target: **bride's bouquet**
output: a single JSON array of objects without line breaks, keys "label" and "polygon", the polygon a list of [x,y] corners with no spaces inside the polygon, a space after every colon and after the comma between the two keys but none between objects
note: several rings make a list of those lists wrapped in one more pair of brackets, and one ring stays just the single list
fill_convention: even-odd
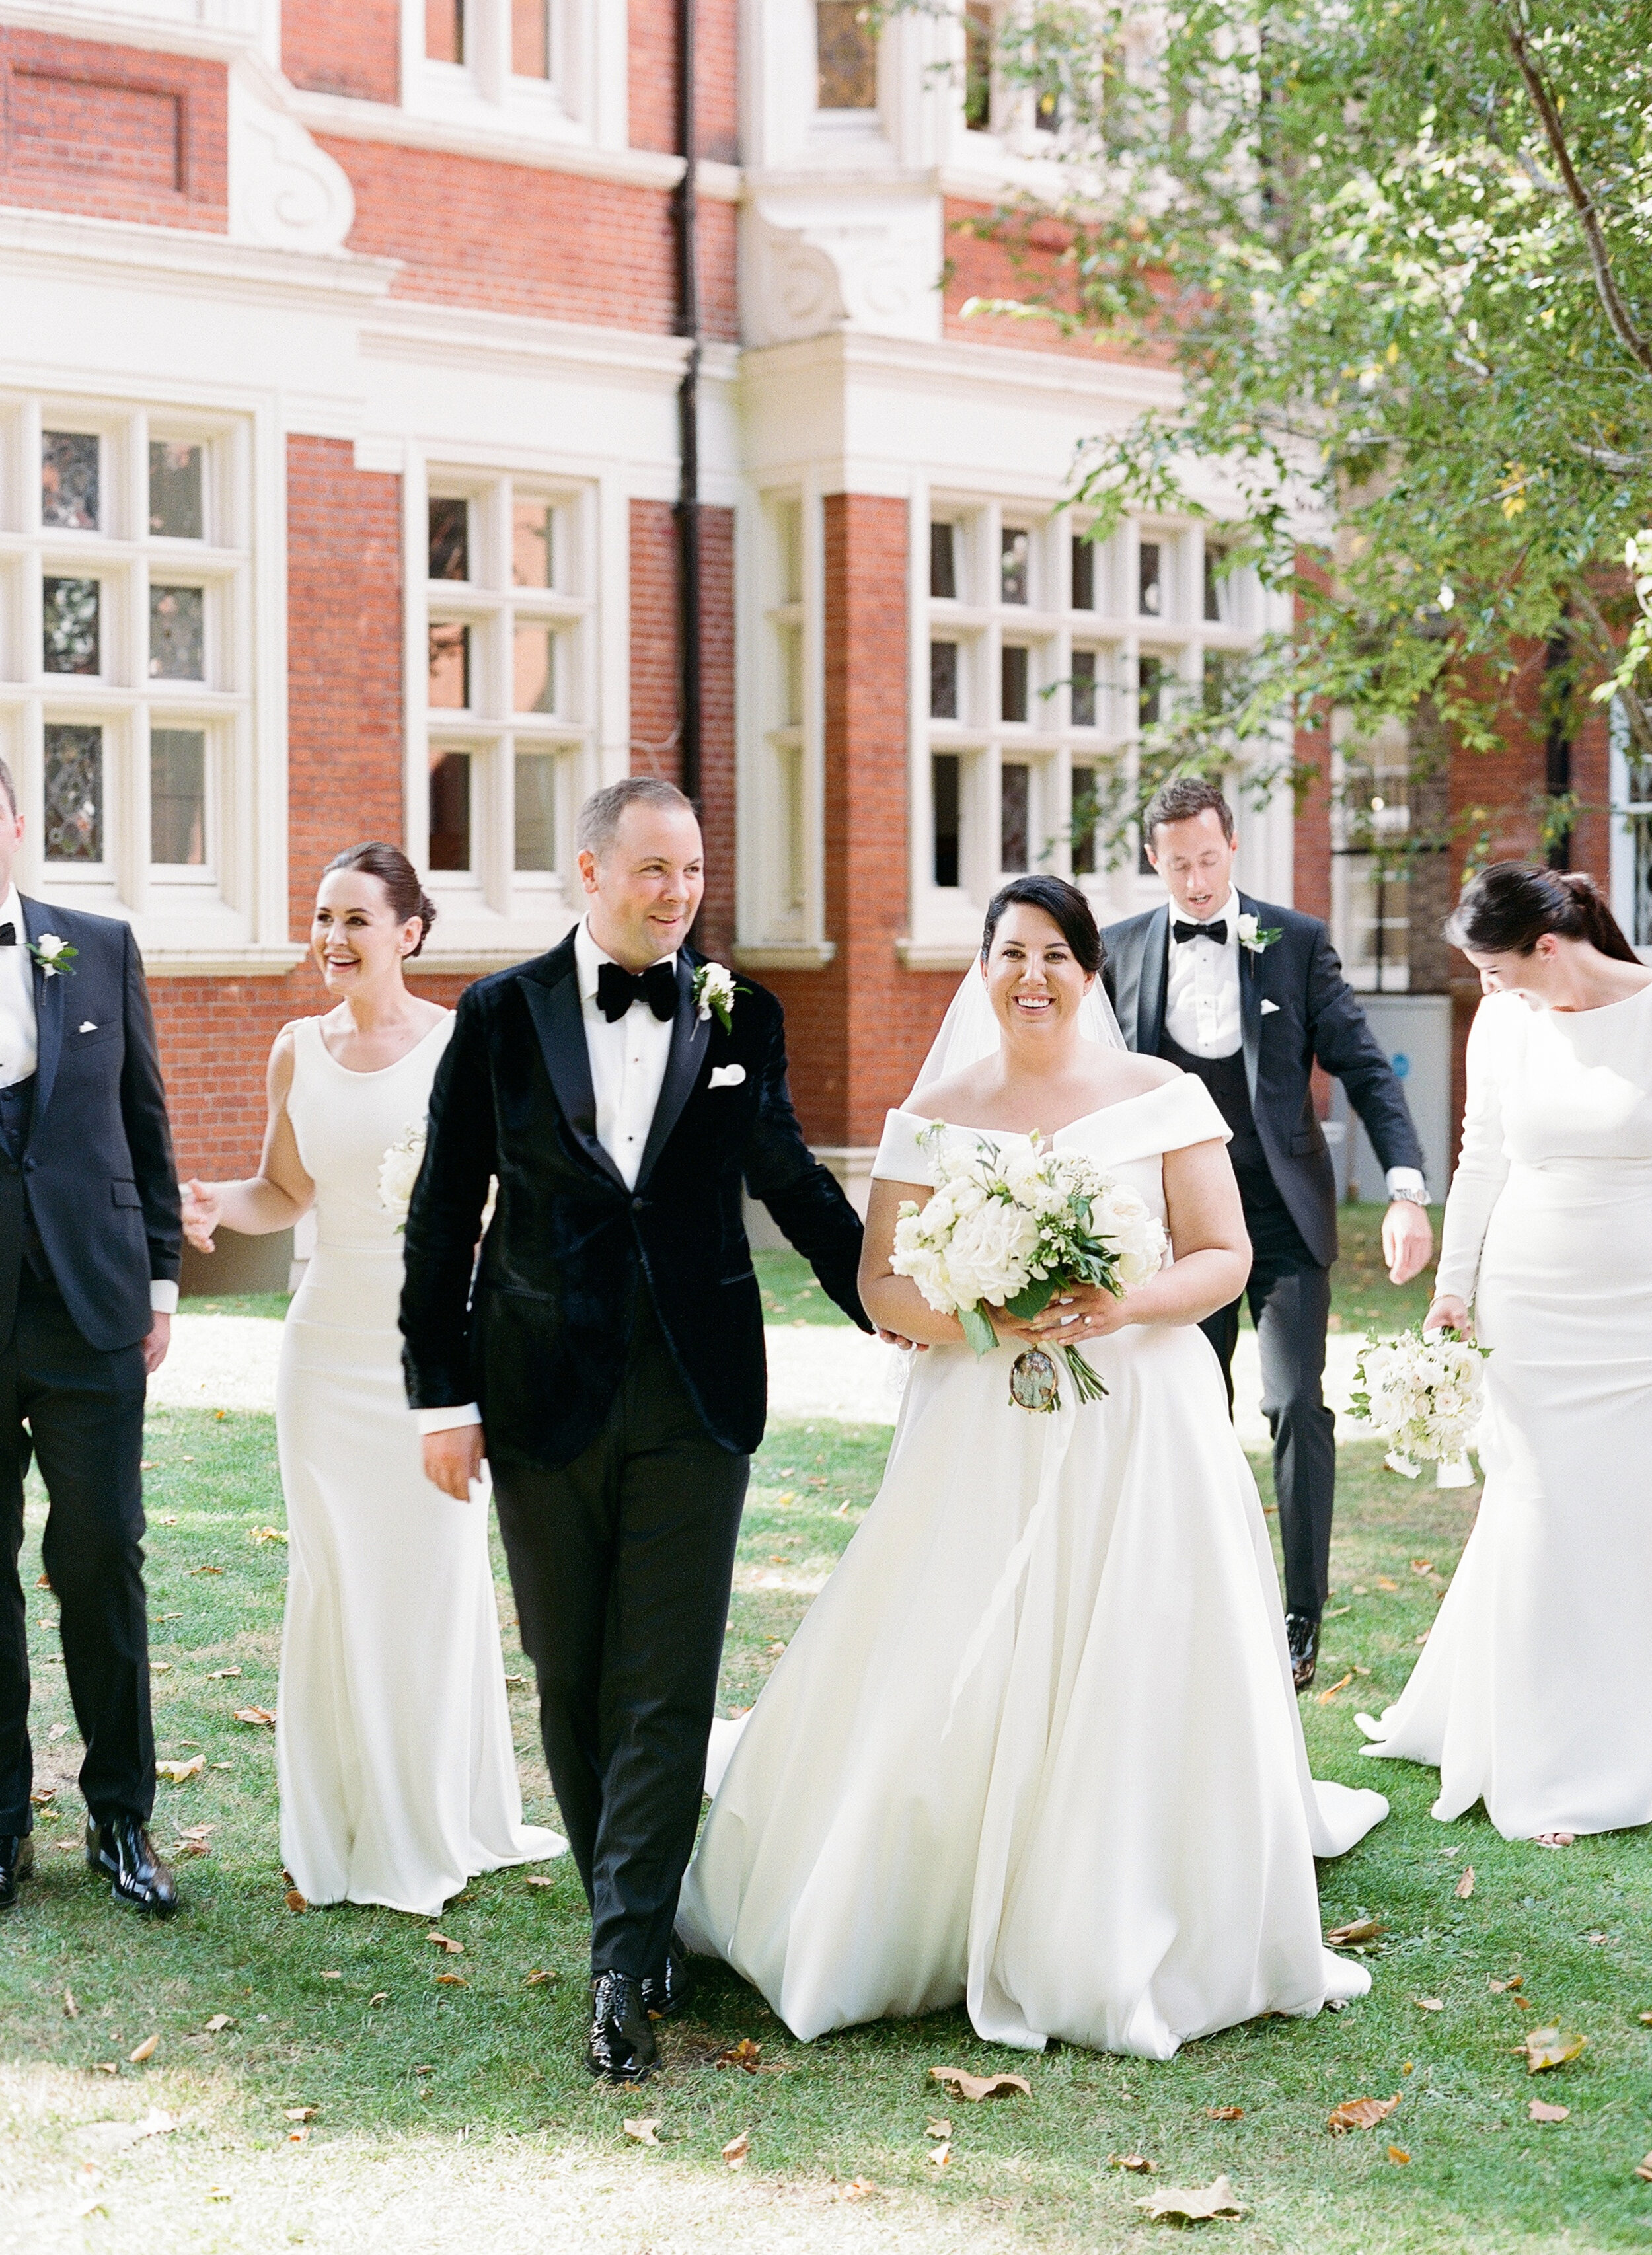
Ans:
[{"label": "bride's bouquet", "polygon": [[[929,1157],[935,1194],[922,1207],[909,1200],[900,1207],[890,1264],[895,1273],[910,1276],[936,1312],[956,1315],[973,1349],[982,1356],[998,1343],[986,1306],[1002,1307],[1021,1321],[1038,1315],[1059,1292],[1093,1286],[1119,1296],[1157,1273],[1166,1248],[1165,1230],[1141,1197],[1080,1153],[1049,1150],[1037,1135],[1001,1148],[982,1137],[973,1149],[943,1142],[946,1123],[935,1122],[918,1139]],[[1059,1407],[1059,1376],[1049,1355],[1035,1347],[1019,1355],[1011,1372],[1011,1399],[1028,1410],[1053,1411]],[[1080,1401],[1101,1399],[1107,1390],[1076,1346],[1060,1349]]]},{"label": "bride's bouquet", "polygon": [[404,1230],[412,1193],[424,1161],[426,1139],[426,1123],[422,1120],[409,1127],[401,1137],[388,1147],[382,1157],[378,1173],[378,1194],[382,1208],[393,1218],[397,1232]]},{"label": "bride's bouquet", "polygon": [[1425,1334],[1419,1329],[1386,1338],[1365,1340],[1354,1371],[1351,1405],[1354,1417],[1373,1426],[1389,1443],[1385,1465],[1409,1479],[1419,1477],[1419,1458],[1436,1462],[1438,1486],[1468,1486],[1473,1479],[1467,1455],[1469,1442],[1482,1413],[1484,1396],[1482,1365],[1487,1352],[1445,1328]]}]

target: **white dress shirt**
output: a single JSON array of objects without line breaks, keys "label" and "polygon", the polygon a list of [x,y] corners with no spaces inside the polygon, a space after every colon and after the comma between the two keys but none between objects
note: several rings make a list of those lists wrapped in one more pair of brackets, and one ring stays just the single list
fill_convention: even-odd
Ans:
[{"label": "white dress shirt", "polygon": [[[1207,938],[1175,939],[1174,924],[1185,920],[1171,902],[1164,1027],[1180,1048],[1192,1055],[1215,1059],[1232,1057],[1242,1043],[1238,896],[1231,890],[1224,903],[1199,924],[1225,920],[1227,929],[1221,945]],[[1426,1201],[1424,1177],[1414,1168],[1395,1167],[1388,1169],[1384,1182],[1389,1199],[1406,1195]]]},{"label": "white dress shirt", "polygon": [[[601,1010],[596,999],[601,966],[613,960],[593,939],[587,920],[581,920],[574,932],[575,965],[595,1106],[597,1137],[629,1190],[635,1187],[669,1062],[674,1021],[658,1019],[644,1001],[636,999],[623,1018],[610,1022]],[[479,1407],[473,1404],[415,1410],[414,1416],[421,1435],[481,1423]],[[677,957],[663,958],[675,971]]]},{"label": "white dress shirt", "polygon": [[[34,1074],[38,1064],[38,1033],[34,994],[33,963],[29,950],[22,904],[14,882],[0,903],[0,925],[11,923],[16,936],[13,945],[0,947],[0,1086],[9,1086]],[[179,1286],[175,1280],[151,1279],[151,1310],[172,1315],[178,1307]]]}]

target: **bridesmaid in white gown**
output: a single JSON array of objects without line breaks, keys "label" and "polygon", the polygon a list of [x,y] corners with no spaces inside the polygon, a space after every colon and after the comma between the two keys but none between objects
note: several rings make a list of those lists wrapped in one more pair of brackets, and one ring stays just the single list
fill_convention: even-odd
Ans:
[{"label": "bridesmaid in white gown", "polygon": [[1360,1724],[1377,1742],[1365,1752],[1438,1767],[1438,1819],[1453,1820],[1481,1800],[1500,1833],[1565,1846],[1573,1836],[1652,1823],[1652,969],[1639,960],[1590,879],[1506,862],[1471,884],[1445,931],[1480,972],[1486,994],[1470,1035],[1463,1150],[1445,1208],[1442,1252],[1428,1324],[1468,1328],[1470,1302],[1487,1362],[1487,1408],[1478,1444],[1486,1481],[1477,1521],[1424,1652],[1397,1704]]},{"label": "bridesmaid in white gown", "polygon": [[277,1437],[288,1515],[290,1570],[278,1703],[277,1746],[282,1855],[299,1890],[313,1904],[352,1900],[431,1916],[480,1872],[561,1854],[559,1836],[523,1823],[483,1503],[457,1504],[426,1481],[402,1381],[397,1310],[402,1282],[401,1238],[377,1191],[386,1149],[422,1121],[453,1016],[407,991],[402,964],[418,952],[434,913],[411,865],[395,847],[369,844],[338,855],[321,880],[312,931],[313,951],[337,1008],[284,1028],[271,1055],[269,1122],[259,1175],[244,1182],[184,1185],[185,1225],[193,1243],[210,1252],[214,1229],[272,1233],[315,1206],[317,1245],[286,1320],[278,1382]]},{"label": "bridesmaid in white gown", "polygon": [[[734,1747],[685,1886],[678,1927],[690,1949],[721,1956],[754,1983],[798,2036],[966,2001],[984,2039],[1031,2049],[1050,2039],[1164,2059],[1183,2041],[1270,2011],[1304,2016],[1368,1988],[1368,1972],[1323,1949],[1313,1857],[1341,1853],[1387,1812],[1383,1797],[1310,1780],[1270,1549],[1253,1481],[1230,1424],[1220,1369],[1196,1323],[1241,1289],[1248,1255],[1222,1121],[1201,1085],[1156,1060],[1100,1046],[1100,940],[1084,896],[1057,878],[1017,879],[993,903],[982,965],[954,1005],[947,1075],[890,1116],[876,1163],[861,1275],[862,1300],[878,1324],[918,1341],[882,1490],[839,1567],[791,1642]],[[899,1202],[929,1195],[918,1132],[938,1115],[953,1135],[1006,1142],[1035,1129],[1093,1156],[1168,1219],[1175,1261],[1122,1301],[1083,1291],[1027,1326],[994,1310],[1002,1345],[981,1361],[888,1263]],[[1012,1355],[1053,1327],[1079,1340],[1109,1390],[1102,1402],[1031,1415],[1009,1398]]]}]

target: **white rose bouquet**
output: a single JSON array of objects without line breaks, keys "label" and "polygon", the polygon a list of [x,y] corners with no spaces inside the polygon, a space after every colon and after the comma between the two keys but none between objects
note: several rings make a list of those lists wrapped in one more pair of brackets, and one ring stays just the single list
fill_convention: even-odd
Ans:
[{"label": "white rose bouquet", "polygon": [[378,1193],[382,1208],[394,1218],[397,1233],[404,1229],[412,1192],[422,1166],[426,1143],[426,1124],[421,1120],[410,1127],[400,1138],[387,1148],[381,1161],[378,1176]]},{"label": "white rose bouquet", "polygon": [[1435,1461],[1439,1487],[1470,1485],[1473,1478],[1466,1451],[1484,1406],[1483,1364],[1487,1352],[1445,1328],[1425,1334],[1419,1329],[1390,1338],[1364,1340],[1354,1372],[1350,1402],[1354,1417],[1373,1426],[1389,1444],[1384,1464],[1408,1479],[1418,1477],[1420,1459]]},{"label": "white rose bouquet", "polygon": [[[1118,1296],[1157,1273],[1167,1245],[1163,1227],[1142,1198],[1083,1155],[1046,1149],[1037,1136],[1003,1148],[979,1138],[974,1149],[943,1144],[944,1123],[936,1122],[920,1139],[931,1156],[934,1195],[922,1207],[909,1200],[900,1209],[890,1264],[895,1273],[910,1276],[931,1308],[957,1316],[973,1349],[982,1356],[998,1344],[986,1306],[1002,1307],[1021,1321],[1038,1315],[1059,1292],[1081,1286],[1099,1287]],[[1025,1408],[1052,1411],[1058,1407],[1058,1376],[1048,1355],[1033,1347],[1018,1357],[1011,1375],[1011,1398]],[[1079,1401],[1100,1400],[1107,1389],[1078,1349],[1068,1345],[1061,1350]]]}]

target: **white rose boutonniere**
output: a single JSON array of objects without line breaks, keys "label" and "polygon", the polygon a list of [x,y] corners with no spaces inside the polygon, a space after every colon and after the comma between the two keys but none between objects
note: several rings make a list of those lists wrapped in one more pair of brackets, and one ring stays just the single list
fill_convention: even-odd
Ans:
[{"label": "white rose boutonniere", "polygon": [[38,941],[28,942],[28,952],[47,978],[62,974],[72,975],[74,960],[79,952],[56,933],[43,932]]},{"label": "white rose boutonniere", "polygon": [[735,983],[733,974],[724,966],[714,962],[699,965],[692,974],[692,994],[699,1020],[703,1022],[715,1014],[725,1035],[731,1030],[732,1011],[735,993]]},{"label": "white rose boutonniere", "polygon": [[1261,955],[1283,936],[1283,927],[1259,929],[1258,920],[1255,914],[1247,912],[1238,915],[1236,921],[1236,932],[1240,945],[1250,953]]}]

